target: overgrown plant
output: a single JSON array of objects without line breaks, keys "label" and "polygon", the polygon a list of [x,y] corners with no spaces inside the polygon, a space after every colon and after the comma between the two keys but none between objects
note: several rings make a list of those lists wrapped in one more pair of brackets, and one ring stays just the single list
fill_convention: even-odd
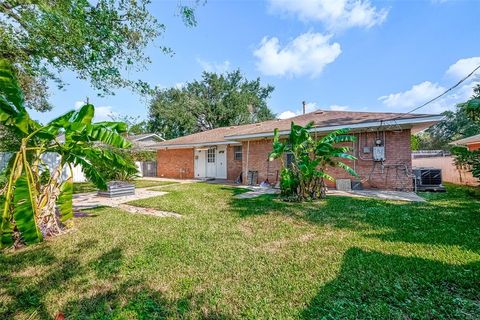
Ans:
[{"label": "overgrown plant", "polygon": [[[21,143],[19,148],[10,160],[6,169],[7,180],[0,197],[0,207],[2,211],[0,230],[0,243],[2,247],[9,246],[17,242],[28,244],[41,241],[43,237],[61,232],[63,223],[73,216],[72,199],[73,185],[71,177],[65,180],[62,176],[64,168],[70,167],[70,172],[73,165],[81,165],[85,176],[101,189],[105,189],[107,181],[92,163],[108,163],[110,167],[123,171],[132,172],[137,170],[119,155],[108,149],[95,145],[94,142],[119,148],[128,148],[131,144],[120,135],[127,129],[124,123],[108,122],[92,123],[95,108],[90,104],[86,104],[77,111],[70,111],[45,125],[39,123],[31,119],[24,105],[24,98],[10,63],[5,60],[0,60],[0,124],[12,129]],[[46,152],[53,152],[60,155],[59,165],[46,175],[41,174],[48,169],[41,159]],[[58,139],[59,135],[64,135],[64,142]]]},{"label": "overgrown plant", "polygon": [[[356,158],[348,153],[351,148],[344,146],[336,146],[337,144],[351,142],[355,142],[355,137],[348,134],[348,129],[343,129],[332,132],[317,140],[311,135],[310,131],[313,127],[313,121],[304,127],[292,123],[290,133],[287,139],[282,140],[277,128],[274,132],[273,149],[268,160],[280,159],[282,164],[282,169],[280,179],[280,186],[282,196],[289,200],[300,201],[322,199],[326,198],[326,188],[325,179],[333,181],[333,177],[327,173],[329,167],[337,167],[341,168],[353,176],[358,176],[352,168],[339,160],[342,159],[356,160]],[[284,158],[286,154],[291,154],[292,160],[290,164],[286,167]]]},{"label": "overgrown plant", "polygon": [[472,151],[469,150],[465,147],[460,146],[452,147],[451,151],[454,157],[454,163],[458,169],[467,170],[472,173],[473,177],[475,177],[480,183],[480,150],[476,150]]}]

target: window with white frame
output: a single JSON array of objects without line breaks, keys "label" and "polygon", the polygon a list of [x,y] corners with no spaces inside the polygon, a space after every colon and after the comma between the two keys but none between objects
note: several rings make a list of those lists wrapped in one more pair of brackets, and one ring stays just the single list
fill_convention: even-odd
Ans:
[{"label": "window with white frame", "polygon": [[207,162],[210,163],[215,163],[215,150],[214,148],[210,148],[209,150],[208,148],[207,155]]},{"label": "window with white frame", "polygon": [[242,146],[234,146],[234,160],[242,160]]}]

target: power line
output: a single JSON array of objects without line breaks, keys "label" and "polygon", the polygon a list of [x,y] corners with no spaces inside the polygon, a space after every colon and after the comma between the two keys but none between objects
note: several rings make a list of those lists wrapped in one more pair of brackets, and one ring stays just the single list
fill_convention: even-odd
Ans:
[{"label": "power line", "polygon": [[412,113],[418,110],[435,101],[448,93],[456,88],[465,81],[473,75],[476,71],[480,69],[480,65],[477,66],[477,67],[453,86],[448,89],[439,95],[433,98],[421,105],[404,114],[401,114],[392,118],[384,120],[383,121],[395,120]]}]

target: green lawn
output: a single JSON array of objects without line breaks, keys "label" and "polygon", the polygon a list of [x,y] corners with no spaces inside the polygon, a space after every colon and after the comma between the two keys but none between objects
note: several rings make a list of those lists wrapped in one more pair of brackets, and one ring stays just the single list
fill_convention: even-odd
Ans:
[{"label": "green lawn", "polygon": [[77,218],[72,232],[41,244],[17,251],[0,254],[0,318],[49,319],[61,310],[69,319],[237,319],[476,319],[480,318],[480,201],[468,195],[465,189],[449,187],[446,194],[424,194],[429,202],[416,204],[330,196],[327,201],[302,204],[284,203],[270,195],[254,199],[236,200],[231,197],[243,189],[207,184],[175,184],[161,189],[170,193],[165,196],[136,201],[132,204],[177,212],[184,216],[179,219],[128,214],[117,209],[104,208],[91,211],[91,217]]},{"label": "green lawn", "polygon": [[[178,182],[170,181],[147,180],[135,180],[134,183],[136,188],[145,188],[154,187],[165,186],[173,184],[175,184]],[[97,188],[90,182],[78,182],[74,183],[74,193],[81,193],[92,192],[97,191]]]}]

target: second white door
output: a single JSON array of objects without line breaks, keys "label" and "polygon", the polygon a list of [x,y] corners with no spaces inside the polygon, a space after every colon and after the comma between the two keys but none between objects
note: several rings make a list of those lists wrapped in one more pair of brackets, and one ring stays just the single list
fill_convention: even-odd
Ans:
[{"label": "second white door", "polygon": [[206,177],[211,178],[216,178],[216,148],[210,148],[207,150],[206,157]]}]

